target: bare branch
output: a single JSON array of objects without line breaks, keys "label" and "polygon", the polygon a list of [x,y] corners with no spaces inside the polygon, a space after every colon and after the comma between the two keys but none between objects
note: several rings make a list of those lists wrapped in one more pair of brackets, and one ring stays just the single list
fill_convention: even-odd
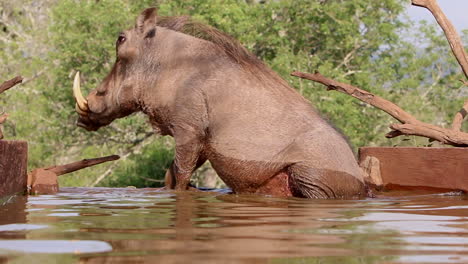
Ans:
[{"label": "bare branch", "polygon": [[25,84],[32,81],[36,79],[45,73],[48,69],[47,67],[37,72],[32,76],[28,78],[24,79],[22,83]]},{"label": "bare branch", "polygon": [[386,137],[391,138],[403,135],[414,135],[421,136],[436,140],[444,144],[462,147],[468,146],[468,133],[461,132],[443,128],[433,125],[421,122],[395,104],[378,96],[351,85],[339,82],[329,79],[318,73],[313,74],[298,72],[293,72],[291,75],[320,83],[327,86],[328,90],[335,90],[347,94],[384,111],[402,123],[403,124],[394,124],[389,127],[394,131],[389,132]]},{"label": "bare branch", "polygon": [[433,15],[440,26],[443,30],[449,43],[453,53],[454,54],[464,73],[466,78],[468,78],[468,57],[465,51],[460,37],[453,25],[443,12],[439,6],[436,0],[412,0],[412,5],[422,7],[428,9]]},{"label": "bare branch", "polygon": [[354,75],[353,74],[364,72],[360,70],[351,70],[349,71],[348,71],[342,75],[342,77],[346,77],[350,75]]},{"label": "bare branch", "polygon": [[360,44],[356,43],[355,44],[352,50],[346,54],[342,61],[339,65],[335,67],[335,69],[339,69],[340,67],[345,66],[347,67],[349,63],[353,58],[357,51],[365,46],[365,45]]},{"label": "bare branch", "polygon": [[[454,55],[462,69],[463,72],[466,78],[468,78],[468,57],[462,44],[461,38],[456,30],[453,25],[443,12],[439,6],[436,0],[412,0],[412,5],[419,6],[428,9],[432,13],[440,27],[442,28],[447,39]],[[466,100],[462,108],[456,113],[452,122],[452,130],[460,131],[462,122],[465,117],[468,110],[468,100]]]},{"label": "bare branch", "polygon": [[147,181],[152,182],[161,183],[165,183],[165,182],[164,178],[163,180],[158,180],[145,177],[141,176],[139,177]]},{"label": "bare branch", "polygon": [[58,176],[79,170],[88,167],[96,165],[102,163],[110,161],[118,160],[120,157],[117,155],[111,155],[111,156],[89,159],[84,159],[80,161],[75,162],[64,165],[54,166],[46,168],[44,169],[54,173]]},{"label": "bare branch", "polygon": [[411,115],[403,110],[399,107],[393,103],[380,97],[354,86],[347,84],[338,82],[334,80],[329,79],[318,73],[313,74],[307,73],[298,72],[294,72],[290,75],[306,79],[311,80],[322,84],[327,86],[328,90],[336,90],[343,93],[347,94],[384,111],[402,123],[415,123],[420,122]]},{"label": "bare branch", "polygon": [[10,80],[6,81],[0,85],[0,93],[2,93],[7,90],[11,88],[19,83],[21,83],[23,79],[21,76],[16,76],[16,77]]},{"label": "bare branch", "polygon": [[[391,124],[390,128],[401,133],[403,135],[411,135],[420,136],[435,140],[445,144],[460,147],[464,147],[468,146],[468,133],[461,132],[443,128],[433,125],[425,123],[415,124],[407,123],[409,124]],[[395,137],[389,133],[385,136],[389,138]]]}]

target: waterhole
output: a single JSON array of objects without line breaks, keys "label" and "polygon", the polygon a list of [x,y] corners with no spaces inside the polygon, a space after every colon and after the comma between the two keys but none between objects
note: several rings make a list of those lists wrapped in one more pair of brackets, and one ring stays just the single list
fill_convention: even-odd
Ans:
[{"label": "waterhole", "polygon": [[456,193],[415,195],[409,194],[360,200],[313,200],[290,198],[286,199],[253,195],[232,195],[223,190],[211,192],[164,192],[150,189],[110,188],[62,188],[57,195],[23,196],[12,197],[0,206],[0,263],[237,263],[468,263],[468,200],[466,196]]}]

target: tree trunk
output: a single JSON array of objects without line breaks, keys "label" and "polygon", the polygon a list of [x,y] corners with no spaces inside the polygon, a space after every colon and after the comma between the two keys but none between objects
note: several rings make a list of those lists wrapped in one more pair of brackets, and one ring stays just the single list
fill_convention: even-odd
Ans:
[{"label": "tree trunk", "polygon": [[26,190],[27,184],[27,157],[28,149],[27,142],[23,141],[12,141],[0,140],[0,198],[8,195],[12,195],[18,193],[22,193]]}]

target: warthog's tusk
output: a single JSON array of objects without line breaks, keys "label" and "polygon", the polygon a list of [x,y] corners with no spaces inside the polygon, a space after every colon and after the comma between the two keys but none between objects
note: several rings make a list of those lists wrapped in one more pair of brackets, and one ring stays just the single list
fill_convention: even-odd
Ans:
[{"label": "warthog's tusk", "polygon": [[81,109],[78,104],[75,104],[75,109],[77,113],[83,116],[87,116],[89,113],[90,112],[86,112]]},{"label": "warthog's tusk", "polygon": [[[77,72],[74,79],[73,89],[73,93],[78,107],[81,111],[82,112],[88,112],[89,110],[87,103],[87,101],[83,96],[81,92],[80,85],[80,77],[79,72]],[[81,114],[79,111],[77,112]]]}]

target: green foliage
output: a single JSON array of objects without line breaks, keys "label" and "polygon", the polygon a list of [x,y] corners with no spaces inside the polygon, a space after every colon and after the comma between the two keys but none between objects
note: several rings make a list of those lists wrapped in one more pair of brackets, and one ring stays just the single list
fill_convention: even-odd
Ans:
[{"label": "green foliage", "polygon": [[[27,83],[0,95],[0,106],[12,115],[4,127],[6,137],[12,139],[24,139],[29,141],[31,168],[71,162],[80,159],[117,153],[126,158],[114,164],[101,165],[59,178],[62,185],[91,185],[111,167],[115,172],[97,184],[104,186],[156,186],[157,182],[148,179],[161,180],[170,160],[173,145],[155,137],[151,138],[151,129],[141,114],[116,121],[97,133],[89,133],[75,126],[76,116],[71,90],[72,77],[76,71],[81,71],[84,90],[90,90],[97,86],[110,70],[115,58],[115,39],[121,30],[133,26],[136,17],[145,7],[158,6],[160,15],[189,15],[230,34],[261,58],[310,101],[347,136],[355,147],[367,145],[426,145],[428,140],[418,138],[386,140],[384,136],[393,120],[386,114],[345,95],[329,92],[321,85],[289,76],[293,70],[308,72],[320,71],[324,75],[365,89],[396,103],[422,121],[447,127],[468,93],[458,80],[463,78],[440,29],[432,24],[424,23],[417,26],[402,15],[407,3],[402,0],[384,0],[378,1],[342,0],[324,1],[294,0],[264,1],[263,5],[255,1],[227,0],[206,1],[202,0],[102,0],[98,1],[46,0],[40,2],[27,0],[10,1],[0,0],[0,58],[2,62],[1,74],[6,80],[19,73],[27,78]],[[463,37],[466,43],[468,37],[466,33]]]},{"label": "green foliage", "polygon": [[[229,33],[264,60],[277,72],[294,86],[307,98],[348,137],[354,146],[407,144],[400,139],[388,140],[383,137],[392,121],[389,116],[381,111],[365,105],[349,96],[326,91],[322,85],[288,76],[294,70],[309,72],[319,71],[325,76],[357,86],[395,102],[422,120],[444,126],[448,125],[457,107],[461,106],[464,97],[460,97],[461,85],[455,79],[462,78],[443,35],[432,25],[423,24],[417,29],[409,27],[409,23],[402,15],[406,1],[391,0],[381,1],[309,1],[305,0],[287,1],[268,1],[264,4],[253,4],[248,1],[224,0],[220,1],[179,0],[161,1],[160,14],[173,15],[187,14]],[[437,69],[457,69],[450,71],[446,70],[437,77]],[[426,143],[426,139],[417,139],[418,145]],[[419,40],[418,46],[410,42]],[[420,47],[426,47],[424,51],[420,51]]]},{"label": "green foliage", "polygon": [[174,154],[173,149],[166,146],[165,140],[161,138],[160,139],[142,149],[138,155],[134,155],[127,161],[117,168],[114,173],[103,181],[99,186],[104,186],[125,187],[129,186],[142,187],[160,187],[164,186],[164,178],[166,170],[170,167]]}]

